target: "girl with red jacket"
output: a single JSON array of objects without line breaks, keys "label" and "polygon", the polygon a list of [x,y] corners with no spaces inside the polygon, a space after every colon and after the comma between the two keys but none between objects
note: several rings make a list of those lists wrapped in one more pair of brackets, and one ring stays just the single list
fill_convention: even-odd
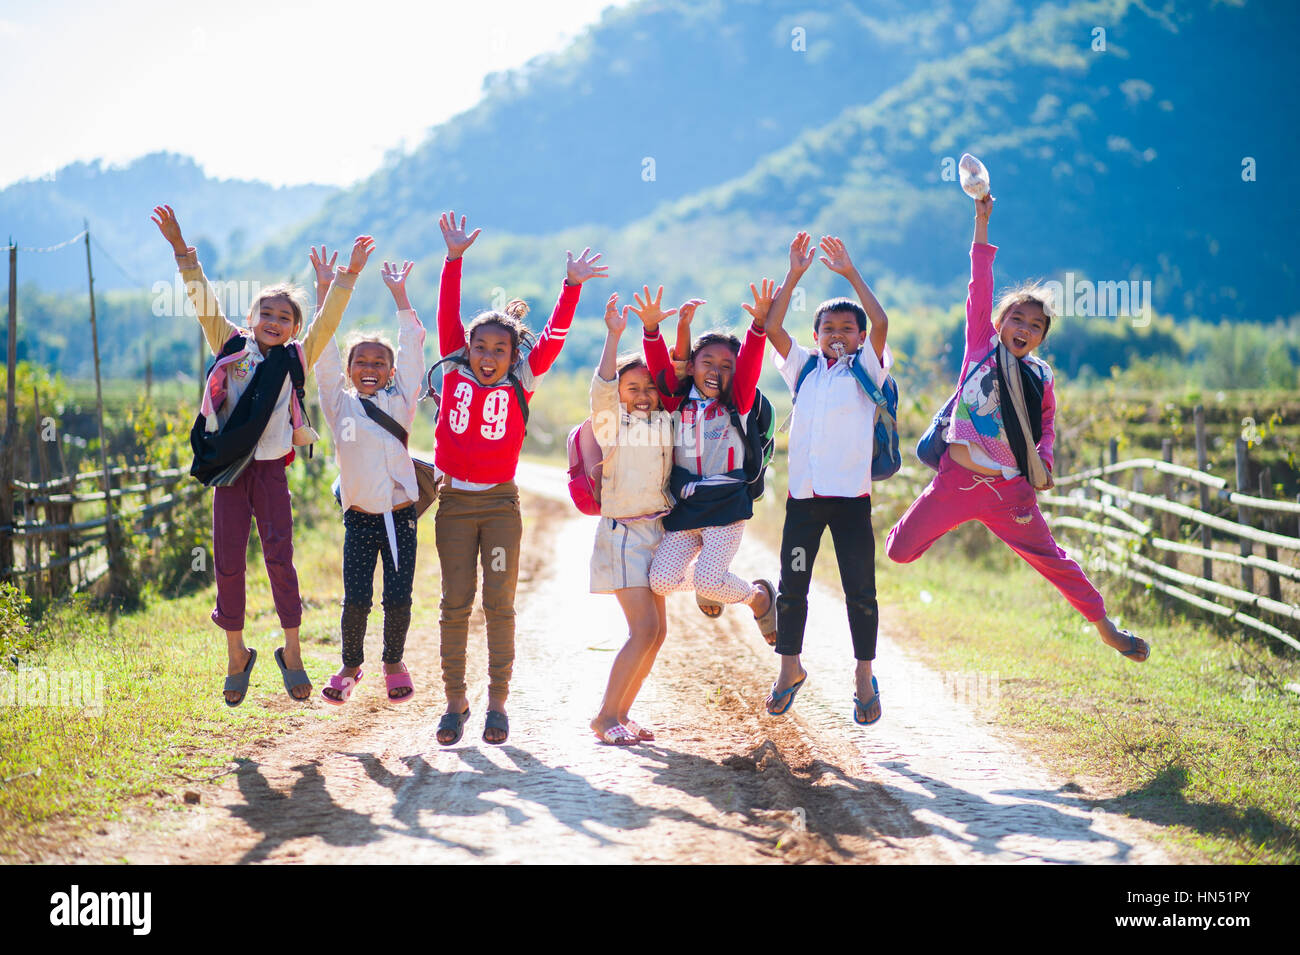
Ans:
[{"label": "girl with red jacket", "polygon": [[529,307],[521,300],[511,301],[503,311],[489,310],[477,315],[466,330],[460,315],[461,258],[482,231],[465,232],[466,217],[462,215],[458,228],[454,211],[439,217],[448,252],[441,278],[437,322],[441,357],[451,359],[444,377],[436,435],[435,466],[443,476],[435,520],[435,537],[441,568],[442,594],[440,608],[441,658],[448,709],[437,727],[437,741],[446,747],[460,741],[469,715],[465,663],[468,623],[477,590],[476,560],[482,563],[490,681],[483,741],[497,745],[508,739],[509,725],[505,708],[514,659],[514,604],[522,529],[518,490],[514,480],[526,425],[526,407],[540,378],[557,359],[573,318],[583,282],[608,272],[586,248],[577,259],[567,252],[567,279],[549,321],[535,341],[522,322]]}]

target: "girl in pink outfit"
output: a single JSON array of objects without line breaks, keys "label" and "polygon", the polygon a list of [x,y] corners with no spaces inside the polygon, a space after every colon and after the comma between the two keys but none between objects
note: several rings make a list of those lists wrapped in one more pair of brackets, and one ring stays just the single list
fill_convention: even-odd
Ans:
[{"label": "girl in pink outfit", "polygon": [[[1074,608],[1095,625],[1103,642],[1138,663],[1149,657],[1150,645],[1127,631],[1119,629],[1106,613],[1103,598],[1076,562],[1059,547],[1037,505],[1036,491],[1051,488],[1055,406],[1052,371],[1045,361],[1031,354],[1043,341],[1051,326],[1051,302],[1040,285],[1021,286],[1002,296],[994,317],[992,264],[997,250],[986,241],[993,199],[991,195],[977,201],[968,298],[965,352],[944,453],[937,476],[889,533],[885,551],[895,562],[908,563],[920,557],[939,537],[968,520],[978,520],[1057,587]],[[1014,410],[1003,413],[1003,393],[1007,390],[997,358],[998,344],[1004,345],[1019,366],[1005,372],[1021,375],[1035,448],[1026,448]],[[1027,479],[1034,450],[1046,469],[1037,489]]]}]

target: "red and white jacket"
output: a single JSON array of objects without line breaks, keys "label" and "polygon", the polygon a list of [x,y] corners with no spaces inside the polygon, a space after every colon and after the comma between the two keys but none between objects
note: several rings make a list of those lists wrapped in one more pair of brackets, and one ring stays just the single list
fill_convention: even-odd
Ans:
[{"label": "red and white jacket", "polygon": [[[515,391],[507,377],[491,387],[480,384],[469,369],[451,363],[444,366],[440,416],[435,432],[435,467],[450,478],[480,484],[496,484],[514,480],[526,427]],[[551,367],[562,348],[580,297],[581,285],[571,285],[566,281],[553,312],[532,349],[510,368],[530,400],[539,377]],[[462,258],[445,261],[441,279],[437,318],[440,358],[467,353],[468,341],[460,313]]]}]

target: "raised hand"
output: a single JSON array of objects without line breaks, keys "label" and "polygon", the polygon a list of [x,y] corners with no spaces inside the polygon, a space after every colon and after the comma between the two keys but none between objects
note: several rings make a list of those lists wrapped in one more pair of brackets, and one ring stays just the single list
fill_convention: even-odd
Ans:
[{"label": "raised hand", "polygon": [[457,228],[455,211],[452,210],[439,216],[439,223],[448,251],[447,258],[453,260],[461,257],[466,250],[470,247],[482,231],[476,228],[472,234],[465,235],[466,216],[461,215],[460,224]]},{"label": "raised hand", "polygon": [[384,261],[381,271],[381,276],[386,286],[396,295],[399,291],[404,292],[407,278],[413,267],[413,262],[404,260],[400,268],[395,264]]},{"label": "raised hand", "polygon": [[327,286],[333,282],[338,254],[337,250],[332,254],[327,262],[325,258],[328,254],[326,246],[322,244],[319,253],[313,245],[309,254],[309,259],[315,273],[318,286]]},{"label": "raised hand", "polygon": [[601,253],[590,255],[590,248],[585,248],[578,258],[574,259],[571,252],[566,251],[566,281],[572,285],[579,285],[593,277],[607,277],[608,266],[597,266],[596,262],[601,257]]},{"label": "raised hand", "polygon": [[763,279],[760,288],[751,284],[750,288],[754,299],[754,306],[743,302],[742,307],[750,314],[756,327],[761,330],[765,329],[767,317],[773,301],[781,290],[772,279]]},{"label": "raised hand", "polygon": [[154,208],[150,218],[158,227],[163,236],[171,245],[176,255],[184,255],[188,250],[188,246],[182,236],[181,228],[174,212],[169,205],[161,205]]},{"label": "raised hand", "polygon": [[836,237],[830,236],[824,236],[820,243],[820,249],[824,253],[819,260],[832,271],[847,277],[854,270],[854,266],[843,242]]},{"label": "raised hand", "polygon": [[975,201],[976,213],[976,217],[987,220],[990,216],[992,207],[995,200],[991,193],[983,198]]},{"label": "raised hand", "polygon": [[802,276],[811,265],[816,254],[817,248],[812,246],[810,233],[800,231],[792,241],[789,248],[790,271],[797,277]]},{"label": "raised hand", "polygon": [[662,299],[664,291],[663,286],[659,286],[655,298],[651,298],[649,287],[644,285],[642,293],[634,293],[635,306],[630,306],[631,310],[640,318],[647,332],[655,332],[663,320],[677,313],[677,309],[671,309],[665,312],[661,307]]},{"label": "raised hand", "polygon": [[618,293],[612,293],[607,301],[605,310],[604,319],[608,332],[613,335],[617,336],[622,334],[626,328],[630,306],[624,306],[620,312],[618,305]]},{"label": "raised hand", "polygon": [[694,314],[698,307],[708,304],[706,300],[696,299],[691,299],[681,305],[677,310],[679,317],[679,328],[682,322],[688,324],[693,320]]},{"label": "raised hand", "polygon": [[382,266],[381,277],[393,296],[398,311],[410,310],[411,306],[406,291],[406,280],[413,266],[412,261],[403,261],[400,269],[396,264],[385,261]]},{"label": "raised hand", "polygon": [[375,242],[372,237],[364,235],[355,239],[349,262],[348,271],[354,274],[361,273],[375,247]]}]

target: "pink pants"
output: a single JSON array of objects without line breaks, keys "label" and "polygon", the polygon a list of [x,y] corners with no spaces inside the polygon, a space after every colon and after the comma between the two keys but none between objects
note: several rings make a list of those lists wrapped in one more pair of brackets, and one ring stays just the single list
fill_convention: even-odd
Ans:
[{"label": "pink pants", "polygon": [[957,464],[945,452],[938,474],[887,535],[886,552],[894,562],[908,563],[920,557],[939,537],[968,520],[978,520],[1051,582],[1090,623],[1106,617],[1103,598],[1076,562],[1057,545],[1038,507],[1035,492],[1023,475],[1010,479],[980,475]]}]

